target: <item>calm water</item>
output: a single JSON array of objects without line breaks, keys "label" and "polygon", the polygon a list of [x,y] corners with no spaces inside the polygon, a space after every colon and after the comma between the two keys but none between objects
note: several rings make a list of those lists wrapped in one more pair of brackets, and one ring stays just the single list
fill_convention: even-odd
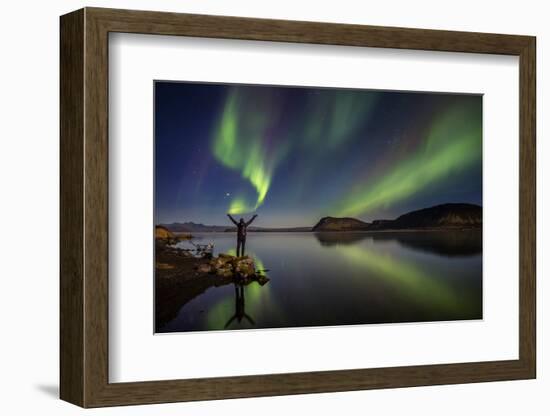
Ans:
[{"label": "calm water", "polygon": [[[160,328],[160,332],[337,325],[476,319],[482,318],[482,270],[481,233],[477,231],[440,232],[376,233],[249,233],[247,241],[247,253],[256,259],[257,268],[268,269],[269,282],[263,286],[253,283],[241,289],[231,285],[211,288],[182,306],[175,318]],[[215,244],[215,255],[221,252],[234,252],[235,236],[231,233],[207,233],[197,235],[197,242]]]}]

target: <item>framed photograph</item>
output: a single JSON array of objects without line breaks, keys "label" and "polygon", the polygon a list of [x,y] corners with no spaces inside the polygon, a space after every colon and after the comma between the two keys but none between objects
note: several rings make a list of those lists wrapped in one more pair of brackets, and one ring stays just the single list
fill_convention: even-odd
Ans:
[{"label": "framed photograph", "polygon": [[536,377],[535,290],[535,37],[90,8],[61,16],[61,399],[85,407],[91,407],[524,379]]}]

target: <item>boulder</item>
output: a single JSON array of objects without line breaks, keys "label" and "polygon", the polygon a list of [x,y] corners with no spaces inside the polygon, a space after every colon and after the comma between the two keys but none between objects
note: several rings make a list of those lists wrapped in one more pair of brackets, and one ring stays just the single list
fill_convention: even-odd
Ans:
[{"label": "boulder", "polygon": [[247,256],[238,257],[223,253],[216,257],[211,259],[209,263],[205,264],[204,271],[208,266],[211,273],[215,273],[220,276],[227,277],[238,277],[247,279],[256,276],[256,273],[254,261],[251,257]]},{"label": "boulder", "polygon": [[216,274],[223,277],[232,277],[234,274],[234,272],[231,266],[230,265],[227,267],[222,267],[216,270]]},{"label": "boulder", "polygon": [[246,256],[235,260],[234,269],[236,273],[245,277],[249,277],[256,274],[254,262],[251,258]]},{"label": "boulder", "polygon": [[160,226],[156,225],[158,226],[155,226],[155,239],[172,239],[174,238],[174,234],[167,229],[166,227]]}]

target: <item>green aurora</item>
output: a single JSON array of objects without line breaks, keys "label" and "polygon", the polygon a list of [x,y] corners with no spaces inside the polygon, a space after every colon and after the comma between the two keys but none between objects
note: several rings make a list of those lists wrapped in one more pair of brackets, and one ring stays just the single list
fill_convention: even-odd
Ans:
[{"label": "green aurora", "polygon": [[210,84],[167,84],[164,94],[173,94],[173,98],[163,98],[159,117],[167,117],[167,122],[159,121],[157,154],[156,205],[157,222],[190,221],[219,225],[227,212],[238,215],[258,213],[262,226],[281,227],[314,225],[322,216],[353,216],[366,221],[397,216],[405,212],[447,202],[464,202],[481,204],[482,96],[339,89]]},{"label": "green aurora", "polygon": [[394,166],[384,172],[380,176],[359,184],[352,189],[337,206],[335,211],[337,216],[345,216],[364,215],[381,206],[386,206],[409,197],[431,184],[446,180],[451,176],[467,169],[475,163],[479,163],[481,159],[481,113],[474,108],[454,108],[447,111],[435,119],[426,138],[417,149]]},{"label": "green aurora", "polygon": [[[305,149],[315,155],[312,159],[319,159],[330,153],[333,148],[344,145],[348,141],[353,139],[358,127],[367,120],[379,94],[371,93],[365,98],[363,93],[351,91],[339,91],[328,97],[317,95],[309,96],[305,105],[308,110],[302,120],[294,121],[288,132],[289,140],[277,143],[277,147],[269,146],[270,136],[276,127],[281,109],[276,94],[269,94],[251,96],[235,88],[227,97],[211,143],[214,157],[226,167],[239,172],[243,179],[247,180],[257,193],[256,201],[251,203],[242,195],[237,196],[231,200],[228,210],[229,214],[240,214],[256,211],[263,203],[269,191],[273,176],[280,161],[288,154],[299,149]],[[307,166],[304,166],[302,176],[307,174]],[[320,140],[323,145],[319,146]]]},{"label": "green aurora", "polygon": [[[251,232],[247,237],[246,254],[253,257],[257,270],[268,269],[269,282],[262,286],[254,281],[244,287],[244,298],[232,285],[209,287],[190,301],[184,297],[177,317],[160,332],[383,323],[482,318],[482,230],[467,238],[457,238],[455,231],[407,232],[406,237],[387,233],[325,233],[305,232],[325,216],[356,218],[365,221],[395,218],[401,214],[439,204],[457,202],[482,205],[482,96],[475,95],[323,88],[172,82],[160,81],[155,84],[155,223],[160,224],[195,222],[194,226],[215,225],[226,231],[230,224],[226,212],[248,219],[252,213],[259,214],[252,227],[280,228],[274,232]],[[194,231],[192,237],[214,245],[214,255],[223,252],[234,255],[235,233]],[[231,319],[242,314],[243,308],[251,319]],[[288,233],[290,227],[301,227]]]},{"label": "green aurora", "polygon": [[212,150],[216,159],[228,168],[240,172],[241,176],[251,184],[257,193],[256,203],[249,204],[242,195],[232,200],[228,209],[229,214],[237,214],[255,211],[264,201],[269,189],[274,171],[278,161],[284,154],[285,150],[282,146],[278,151],[270,153],[264,145],[263,137],[270,124],[270,115],[273,115],[273,109],[270,105],[269,97],[261,102],[255,101],[255,108],[250,108],[251,102],[247,100],[236,90],[229,95],[225,104],[213,142]]}]

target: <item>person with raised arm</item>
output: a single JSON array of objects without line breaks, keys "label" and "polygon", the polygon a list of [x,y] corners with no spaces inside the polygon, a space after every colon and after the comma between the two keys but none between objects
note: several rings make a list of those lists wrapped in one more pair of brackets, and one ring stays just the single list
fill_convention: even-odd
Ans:
[{"label": "person with raised arm", "polygon": [[234,223],[237,228],[237,249],[236,253],[237,257],[244,256],[245,252],[245,246],[246,240],[247,228],[254,220],[257,216],[256,214],[248,221],[246,223],[242,217],[238,222],[228,213],[227,215],[232,222]]}]

